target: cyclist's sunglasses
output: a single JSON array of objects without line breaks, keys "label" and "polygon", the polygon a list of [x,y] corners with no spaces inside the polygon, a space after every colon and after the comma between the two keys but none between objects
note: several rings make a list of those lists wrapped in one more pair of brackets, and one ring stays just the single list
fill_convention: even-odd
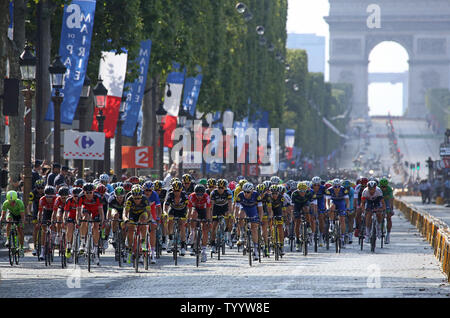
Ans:
[{"label": "cyclist's sunglasses", "polygon": [[180,192],[182,190],[180,189],[176,190],[172,190],[175,192]]},{"label": "cyclist's sunglasses", "polygon": [[142,199],[142,196],[133,196],[134,201],[135,200],[139,200]]},{"label": "cyclist's sunglasses", "polygon": [[218,189],[225,189],[225,187],[218,187]]},{"label": "cyclist's sunglasses", "polygon": [[144,190],[144,192],[152,192],[154,190]]},{"label": "cyclist's sunglasses", "polygon": [[86,193],[84,194],[89,195],[95,193],[93,191],[84,192]]},{"label": "cyclist's sunglasses", "polygon": [[45,197],[50,199],[55,197],[57,195],[45,195]]},{"label": "cyclist's sunglasses", "polygon": [[46,187],[42,186],[36,186],[36,189],[38,190],[42,190]]},{"label": "cyclist's sunglasses", "polygon": [[244,191],[244,193],[248,194],[252,193],[252,191]]}]

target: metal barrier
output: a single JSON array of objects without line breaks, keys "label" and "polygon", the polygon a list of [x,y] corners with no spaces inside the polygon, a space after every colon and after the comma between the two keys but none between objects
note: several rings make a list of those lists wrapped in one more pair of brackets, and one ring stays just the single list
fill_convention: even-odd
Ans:
[{"label": "metal barrier", "polygon": [[450,282],[450,230],[447,224],[446,224],[439,219],[399,199],[394,199],[394,206],[403,213],[413,226],[414,225],[418,229],[422,236],[426,238],[426,239],[433,248],[435,257],[441,262],[443,271],[447,276],[448,281]]}]

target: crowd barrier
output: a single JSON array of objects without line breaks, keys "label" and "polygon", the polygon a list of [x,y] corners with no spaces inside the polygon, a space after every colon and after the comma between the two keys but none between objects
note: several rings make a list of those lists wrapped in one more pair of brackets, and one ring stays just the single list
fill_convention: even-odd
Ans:
[{"label": "crowd barrier", "polygon": [[394,199],[394,206],[403,213],[412,225],[416,226],[421,234],[430,244],[433,248],[435,257],[441,262],[443,271],[446,275],[449,282],[450,282],[450,229],[446,224],[437,218],[399,199]]}]

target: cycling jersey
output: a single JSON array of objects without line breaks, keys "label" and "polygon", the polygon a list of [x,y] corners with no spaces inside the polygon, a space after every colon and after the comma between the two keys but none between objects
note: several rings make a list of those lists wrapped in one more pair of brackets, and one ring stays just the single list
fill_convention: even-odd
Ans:
[{"label": "cycling jersey", "polygon": [[39,207],[39,200],[44,196],[44,192],[43,191],[40,193],[36,190],[38,189],[34,189],[30,194],[29,198],[29,202],[32,202],[33,216],[33,220],[36,220],[37,218],[38,211]]},{"label": "cycling jersey", "polygon": [[386,208],[387,211],[392,212],[391,209],[394,208],[390,206],[390,200],[394,198],[393,193],[393,189],[389,186],[388,186],[384,188],[379,188],[381,189],[383,193],[383,197],[385,202]]},{"label": "cycling jersey", "polygon": [[285,197],[279,194],[278,195],[276,199],[272,196],[271,199],[271,205],[274,217],[275,216],[281,216],[284,214],[282,213],[287,205],[287,203]]},{"label": "cycling jersey", "polygon": [[121,220],[123,213],[123,208],[125,207],[125,203],[126,203],[125,199],[121,202],[123,203],[119,203],[115,195],[111,195],[109,198],[108,203],[108,210],[116,209],[115,210],[119,213],[119,217]]},{"label": "cycling jersey", "polygon": [[56,197],[53,197],[49,203],[44,195],[39,201],[39,213],[42,213],[43,210],[43,212],[42,221],[46,221],[50,220],[53,213],[53,209],[55,201],[56,201]]},{"label": "cycling jersey", "polygon": [[25,208],[22,200],[18,199],[17,198],[14,202],[16,203],[13,205],[7,200],[3,203],[2,207],[2,211],[5,212],[9,212],[11,215],[16,216],[20,216],[20,214],[25,212]]},{"label": "cycling jersey", "polygon": [[317,205],[317,201],[314,198],[314,196],[313,191],[309,190],[303,193],[306,193],[302,196],[300,191],[299,190],[295,190],[292,194],[292,195],[291,199],[294,206],[294,216],[296,219],[300,218],[303,211],[304,207],[308,207],[311,203],[316,203]]},{"label": "cycling jersey", "polygon": [[271,193],[265,192],[262,196],[263,214],[263,218],[266,219],[267,219],[268,215],[269,215],[268,211],[268,207],[271,207],[272,198],[270,194]]},{"label": "cycling jersey", "polygon": [[232,199],[232,194],[230,190],[229,189],[225,189],[223,193],[221,195],[217,189],[216,189],[212,191],[210,197],[211,201],[214,201],[214,206],[227,206],[228,208],[228,201]]},{"label": "cycling jersey", "polygon": [[83,212],[87,211],[91,214],[92,218],[96,218],[99,212],[99,207],[103,207],[100,197],[98,194],[94,193],[92,200],[88,200],[87,196],[83,193],[79,198],[78,203],[78,207],[80,207],[82,211]]},{"label": "cycling jersey", "polygon": [[171,209],[178,210],[185,210],[187,206],[189,199],[186,193],[183,190],[180,194],[180,197],[178,201],[179,202],[175,202],[175,195],[173,191],[169,191],[169,193],[168,193],[164,204],[170,206]]},{"label": "cycling jersey", "polygon": [[234,201],[235,203],[237,200],[237,196],[238,196],[241,191],[242,193],[242,189],[240,185],[237,185],[234,191],[234,195],[233,193],[234,199],[233,197]]},{"label": "cycling jersey", "polygon": [[64,210],[65,203],[62,199],[62,197],[58,196],[55,201],[53,208],[54,213],[55,212],[59,212],[58,211],[60,208],[63,212]]},{"label": "cycling jersey", "polygon": [[151,192],[153,193],[149,196],[146,196],[149,202],[151,207],[151,211],[153,219],[153,220],[157,220],[156,207],[161,205],[160,200],[158,194],[154,191]]},{"label": "cycling jersey", "polygon": [[161,189],[159,194],[158,194],[161,205],[163,206],[166,199],[167,193],[168,193],[166,189]]},{"label": "cycling jersey", "polygon": [[106,186],[107,190],[107,193],[114,193],[114,188],[111,184],[107,184]]},{"label": "cycling jersey", "polygon": [[376,188],[373,194],[370,194],[369,189],[369,188],[364,189],[363,193],[362,194],[362,202],[365,202],[365,205],[366,209],[378,208],[382,207],[382,206],[381,202],[383,198],[383,194],[380,188],[376,187]]},{"label": "cycling jersey", "polygon": [[192,181],[187,189],[186,189],[183,183],[183,191],[186,192],[187,195],[191,195],[190,194],[194,193],[195,183],[193,182]]},{"label": "cycling jersey", "polygon": [[132,197],[127,200],[125,204],[125,208],[128,209],[129,213],[128,215],[130,220],[134,222],[138,222],[141,215],[149,215],[151,211],[150,203],[147,198],[143,196],[138,204],[135,201]]},{"label": "cycling jersey", "polygon": [[290,196],[286,193],[284,193],[283,196],[286,203],[286,206],[288,206],[292,205],[292,201]]},{"label": "cycling jersey", "polygon": [[335,189],[337,188],[331,187],[326,190],[325,194],[327,199],[331,199],[332,203],[335,207],[340,216],[345,216],[346,214],[346,200],[344,200],[349,198],[349,197],[348,193],[350,192],[343,187],[341,185],[336,193]]},{"label": "cycling jersey", "polygon": [[349,209],[352,211],[354,207],[354,199],[355,191],[351,186],[348,190],[349,202]]},{"label": "cycling jersey", "polygon": [[326,188],[324,185],[320,185],[317,191],[314,191],[314,187],[312,186],[311,188],[313,192],[313,201],[313,205],[315,201],[315,205],[316,204],[318,209],[318,213],[324,213],[326,209],[325,202],[325,193],[327,189]]},{"label": "cycling jersey", "polygon": [[77,209],[78,205],[77,198],[70,196],[66,201],[64,207],[64,212],[67,213],[68,213],[67,219],[71,221],[71,220],[75,220],[76,216]]},{"label": "cycling jersey", "polygon": [[189,195],[189,199],[188,206],[190,208],[194,207],[196,209],[204,209],[209,208],[211,207],[211,203],[209,195],[205,193],[203,195],[199,196],[195,193],[193,193]]},{"label": "cycling jersey", "polygon": [[245,194],[242,190],[236,197],[236,202],[242,210],[244,210],[247,216],[247,217],[252,218],[251,222],[259,222],[258,215],[257,205],[262,207],[262,199],[258,192],[254,191],[251,194],[250,198],[245,198]]}]

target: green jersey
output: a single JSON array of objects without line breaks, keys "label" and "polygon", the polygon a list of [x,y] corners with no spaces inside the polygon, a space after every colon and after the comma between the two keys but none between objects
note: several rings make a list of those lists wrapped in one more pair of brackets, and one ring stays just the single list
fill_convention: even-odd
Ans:
[{"label": "green jersey", "polygon": [[2,211],[9,211],[12,215],[19,216],[20,216],[20,213],[24,213],[25,212],[25,208],[22,200],[18,199],[15,202],[14,206],[7,200],[3,203],[2,207]]},{"label": "green jersey", "polygon": [[393,189],[389,186],[388,186],[384,188],[381,188],[383,194],[383,198],[386,199],[393,199]]}]

